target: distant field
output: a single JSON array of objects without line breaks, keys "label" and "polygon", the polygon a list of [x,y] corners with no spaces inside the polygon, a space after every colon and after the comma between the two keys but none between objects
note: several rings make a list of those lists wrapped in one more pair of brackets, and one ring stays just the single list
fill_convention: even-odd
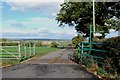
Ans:
[{"label": "distant field", "polygon": [[[44,55],[50,52],[49,52],[56,51],[56,50],[60,50],[58,48],[51,48],[51,47],[35,47],[35,53],[36,53],[35,57],[38,57]],[[2,53],[0,53],[0,57],[11,57],[11,55],[8,54],[5,54],[6,52],[5,51],[7,51],[14,54],[14,55],[18,56],[18,50],[17,47],[2,47],[3,50],[2,50]],[[2,60],[2,63],[1,66],[6,66],[6,65],[14,65],[14,64],[18,64],[19,63],[18,60],[12,60],[12,59],[11,60]],[[22,57],[24,56],[24,47],[21,47],[21,55]],[[29,47],[26,48],[27,57],[29,57],[30,56],[30,53],[29,53]],[[6,50],[4,51],[4,50]],[[33,54],[33,53],[32,53]]]}]

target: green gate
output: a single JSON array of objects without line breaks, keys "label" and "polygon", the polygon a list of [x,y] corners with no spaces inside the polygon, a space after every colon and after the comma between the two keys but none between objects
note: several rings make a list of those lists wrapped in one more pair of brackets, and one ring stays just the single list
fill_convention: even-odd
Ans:
[{"label": "green gate", "polygon": [[92,23],[90,26],[90,33],[89,42],[86,42],[78,43],[78,46],[73,56],[74,57],[76,62],[78,63],[82,63],[86,65],[87,63],[89,66],[89,62],[91,66],[92,64],[97,63],[104,65],[108,65],[104,62],[104,58],[101,56],[96,56],[92,55],[93,51],[96,55],[99,55],[100,52],[106,54],[109,52],[105,50],[102,50],[93,48],[93,45],[107,45],[107,44],[100,42],[93,42],[92,38],[93,40],[93,34]]}]

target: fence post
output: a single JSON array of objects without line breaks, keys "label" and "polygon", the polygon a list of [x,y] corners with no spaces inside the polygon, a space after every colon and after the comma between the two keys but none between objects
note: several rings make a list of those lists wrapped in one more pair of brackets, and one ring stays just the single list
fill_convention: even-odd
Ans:
[{"label": "fence post", "polygon": [[81,51],[81,46],[79,42],[78,44],[78,58],[81,59],[81,54],[80,49]]},{"label": "fence post", "polygon": [[20,44],[19,42],[18,47],[19,59],[21,59],[21,53],[20,48]]},{"label": "fence post", "polygon": [[31,58],[31,43],[29,43],[29,48],[30,56]]},{"label": "fence post", "polygon": [[24,49],[25,59],[27,57],[26,54],[26,44],[24,42]]},{"label": "fence post", "polygon": [[33,52],[35,56],[35,42],[33,46]]}]

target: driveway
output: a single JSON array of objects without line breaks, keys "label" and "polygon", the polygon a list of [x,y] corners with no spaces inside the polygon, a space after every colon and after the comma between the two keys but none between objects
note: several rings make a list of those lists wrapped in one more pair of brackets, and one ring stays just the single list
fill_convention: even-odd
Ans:
[{"label": "driveway", "polygon": [[73,80],[76,79],[81,79],[86,78],[84,79],[89,79],[93,80],[94,79],[99,79],[97,78],[92,74],[86,71],[86,69],[85,69],[78,64],[77,64],[74,62],[68,59],[68,54],[72,54],[72,51],[64,49],[61,50],[52,52],[45,55],[44,56],[35,58],[25,62],[18,65],[5,68],[2,69],[2,77],[5,78],[11,79],[10,78],[13,80],[16,78],[21,78],[19,79],[23,78],[38,79],[42,78],[44,79],[48,78],[51,79],[55,78],[54,79],[58,80],[57,78],[63,79],[67,80],[65,79],[72,79],[73,77]]}]

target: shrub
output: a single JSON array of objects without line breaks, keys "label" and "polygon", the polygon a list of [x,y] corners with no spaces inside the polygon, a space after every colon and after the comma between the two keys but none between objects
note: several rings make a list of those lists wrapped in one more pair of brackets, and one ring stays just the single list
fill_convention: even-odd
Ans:
[{"label": "shrub", "polygon": [[11,43],[2,43],[2,46],[18,46],[18,43],[14,43],[10,42]]},{"label": "shrub", "polygon": [[51,47],[57,47],[58,45],[59,44],[55,42],[51,42]]},{"label": "shrub", "polygon": [[108,47],[106,47],[109,52],[109,54],[107,56],[111,59],[112,63],[111,65],[118,71],[116,72],[119,72],[120,74],[120,36],[118,37],[111,38],[106,40],[105,43],[109,44],[106,46]]},{"label": "shrub", "polygon": [[[106,62],[104,61],[108,62],[109,66],[110,64],[109,68],[111,66],[115,72],[116,70],[118,74],[119,72],[120,74],[120,35],[119,37],[115,37],[104,40],[101,40],[102,42],[106,44],[107,45],[93,45],[93,48],[101,50],[107,50],[108,52],[109,53],[101,52],[94,52],[94,51],[90,54],[97,56],[99,56],[105,59],[101,60],[101,62]],[[104,65],[99,65],[100,67]],[[99,61],[98,59],[97,61]]]},{"label": "shrub", "polygon": [[79,44],[77,43],[82,43],[80,42],[84,41],[84,38],[78,35],[72,38],[72,42],[75,46]]},{"label": "shrub", "polygon": [[43,46],[42,42],[40,41],[38,41],[38,43],[37,41],[35,45],[38,47]]}]

